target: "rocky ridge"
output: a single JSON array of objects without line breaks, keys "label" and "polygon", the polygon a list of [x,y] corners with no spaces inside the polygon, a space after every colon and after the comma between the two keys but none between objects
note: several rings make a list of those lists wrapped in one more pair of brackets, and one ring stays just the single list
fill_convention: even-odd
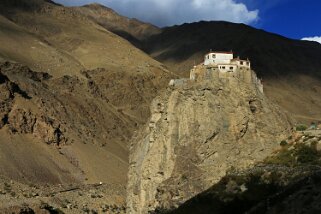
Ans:
[{"label": "rocky ridge", "polygon": [[159,209],[166,209],[177,206],[192,197],[208,188],[221,179],[229,168],[244,169],[254,165],[257,161],[261,161],[279,146],[279,142],[291,133],[291,121],[281,109],[269,101],[256,87],[234,79],[213,79],[205,82],[187,84],[174,88],[168,88],[166,92],[154,99],[151,109],[151,117],[149,122],[133,141],[131,148],[127,203],[127,212],[132,213],[147,213]]},{"label": "rocky ridge", "polygon": [[[4,63],[0,71],[0,82],[1,92],[0,103],[1,107],[0,112],[0,118],[1,122],[0,125],[0,129],[7,125],[9,130],[12,134],[16,133],[25,134],[33,134],[37,138],[42,141],[48,144],[61,144],[66,143],[66,139],[64,137],[59,123],[42,112],[42,113],[39,112],[36,114],[31,111],[30,108],[20,108],[23,106],[15,106],[14,103],[20,100],[28,100],[33,99],[24,90],[20,89],[19,85],[11,80],[4,74],[10,68],[10,63]],[[37,73],[33,72],[26,67],[21,67],[23,71],[23,75],[33,81],[40,82],[51,77],[47,73]],[[10,75],[14,75],[13,71]],[[7,69],[2,69],[5,67]]]}]

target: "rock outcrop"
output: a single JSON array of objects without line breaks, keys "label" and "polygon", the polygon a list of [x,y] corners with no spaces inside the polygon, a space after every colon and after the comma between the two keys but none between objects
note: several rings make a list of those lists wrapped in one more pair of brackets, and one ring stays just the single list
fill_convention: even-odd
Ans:
[{"label": "rock outcrop", "polygon": [[10,112],[8,117],[8,121],[10,130],[13,133],[28,134],[32,134],[39,139],[44,142],[48,144],[54,144],[59,145],[66,142],[66,141],[60,128],[60,124],[52,119],[48,117],[43,115],[39,116],[40,115],[34,115],[30,110],[22,109],[15,109]]},{"label": "rock outcrop", "polygon": [[218,182],[230,168],[245,169],[264,159],[279,145],[280,141],[291,133],[291,121],[285,113],[270,101],[255,87],[240,81],[230,79],[218,80],[214,80],[197,83],[186,84],[176,88],[168,88],[166,92],[156,98],[152,104],[150,122],[134,138],[131,148],[127,204],[127,213],[146,213],[161,209],[166,209],[175,207]]},{"label": "rock outcrop", "polygon": [[[48,144],[54,144],[58,145],[67,142],[60,128],[60,123],[53,119],[47,116],[45,112],[37,110],[38,112],[31,110],[39,107],[34,108],[28,100],[32,99],[27,93],[27,92],[21,89],[17,83],[11,80],[4,73],[3,74],[0,67],[0,86],[1,90],[0,95],[0,129],[7,125],[10,132],[13,134],[17,133],[22,134],[31,134],[39,140]],[[34,72],[23,66],[15,66],[15,70],[13,65],[9,63],[5,63],[0,66],[11,70],[10,75],[19,75],[18,70],[22,77],[39,83],[43,80],[50,78],[46,73]],[[27,102],[27,105],[13,105],[18,102]]]}]

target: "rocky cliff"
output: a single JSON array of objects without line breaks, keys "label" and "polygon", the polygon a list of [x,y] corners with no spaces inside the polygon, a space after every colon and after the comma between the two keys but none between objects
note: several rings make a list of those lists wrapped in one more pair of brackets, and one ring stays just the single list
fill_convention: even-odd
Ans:
[{"label": "rocky cliff", "polygon": [[166,92],[156,98],[152,103],[150,120],[143,130],[136,135],[132,143],[131,149],[127,204],[128,213],[146,213],[161,209],[166,209],[175,207],[219,181],[230,168],[244,169],[251,166],[267,157],[291,131],[291,121],[284,112],[271,102],[253,86],[233,79],[220,79],[188,84],[174,88],[168,88]]}]

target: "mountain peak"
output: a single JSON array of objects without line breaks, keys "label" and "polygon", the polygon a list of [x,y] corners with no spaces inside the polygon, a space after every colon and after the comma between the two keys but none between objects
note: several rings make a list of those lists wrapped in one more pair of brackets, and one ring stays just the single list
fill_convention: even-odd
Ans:
[{"label": "mountain peak", "polygon": [[112,9],[100,4],[96,3],[91,3],[93,4],[88,4],[81,7],[77,8],[80,12],[96,22],[108,30],[125,38],[133,42],[143,39],[155,34],[159,33],[161,30],[157,27],[151,24],[143,22],[137,19],[133,18],[129,18],[121,15]]},{"label": "mountain peak", "polygon": [[114,10],[104,5],[94,2],[94,3],[87,4],[81,7],[85,7],[93,9],[102,9],[111,11],[115,11]]}]

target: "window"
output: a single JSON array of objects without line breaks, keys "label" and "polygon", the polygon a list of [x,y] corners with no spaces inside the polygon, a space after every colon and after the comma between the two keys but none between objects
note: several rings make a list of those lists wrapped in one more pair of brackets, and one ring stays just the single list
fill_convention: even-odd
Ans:
[{"label": "window", "polygon": [[235,67],[230,67],[230,70],[233,70],[234,68]]},{"label": "window", "polygon": [[242,62],[241,60],[240,65],[243,65],[243,61]]},{"label": "window", "polygon": [[209,55],[208,54],[207,59],[209,59]]},{"label": "window", "polygon": [[222,66],[222,69],[225,69],[225,66]]},{"label": "window", "polygon": [[212,58],[215,59],[216,57],[215,53],[214,55],[213,53]]}]

